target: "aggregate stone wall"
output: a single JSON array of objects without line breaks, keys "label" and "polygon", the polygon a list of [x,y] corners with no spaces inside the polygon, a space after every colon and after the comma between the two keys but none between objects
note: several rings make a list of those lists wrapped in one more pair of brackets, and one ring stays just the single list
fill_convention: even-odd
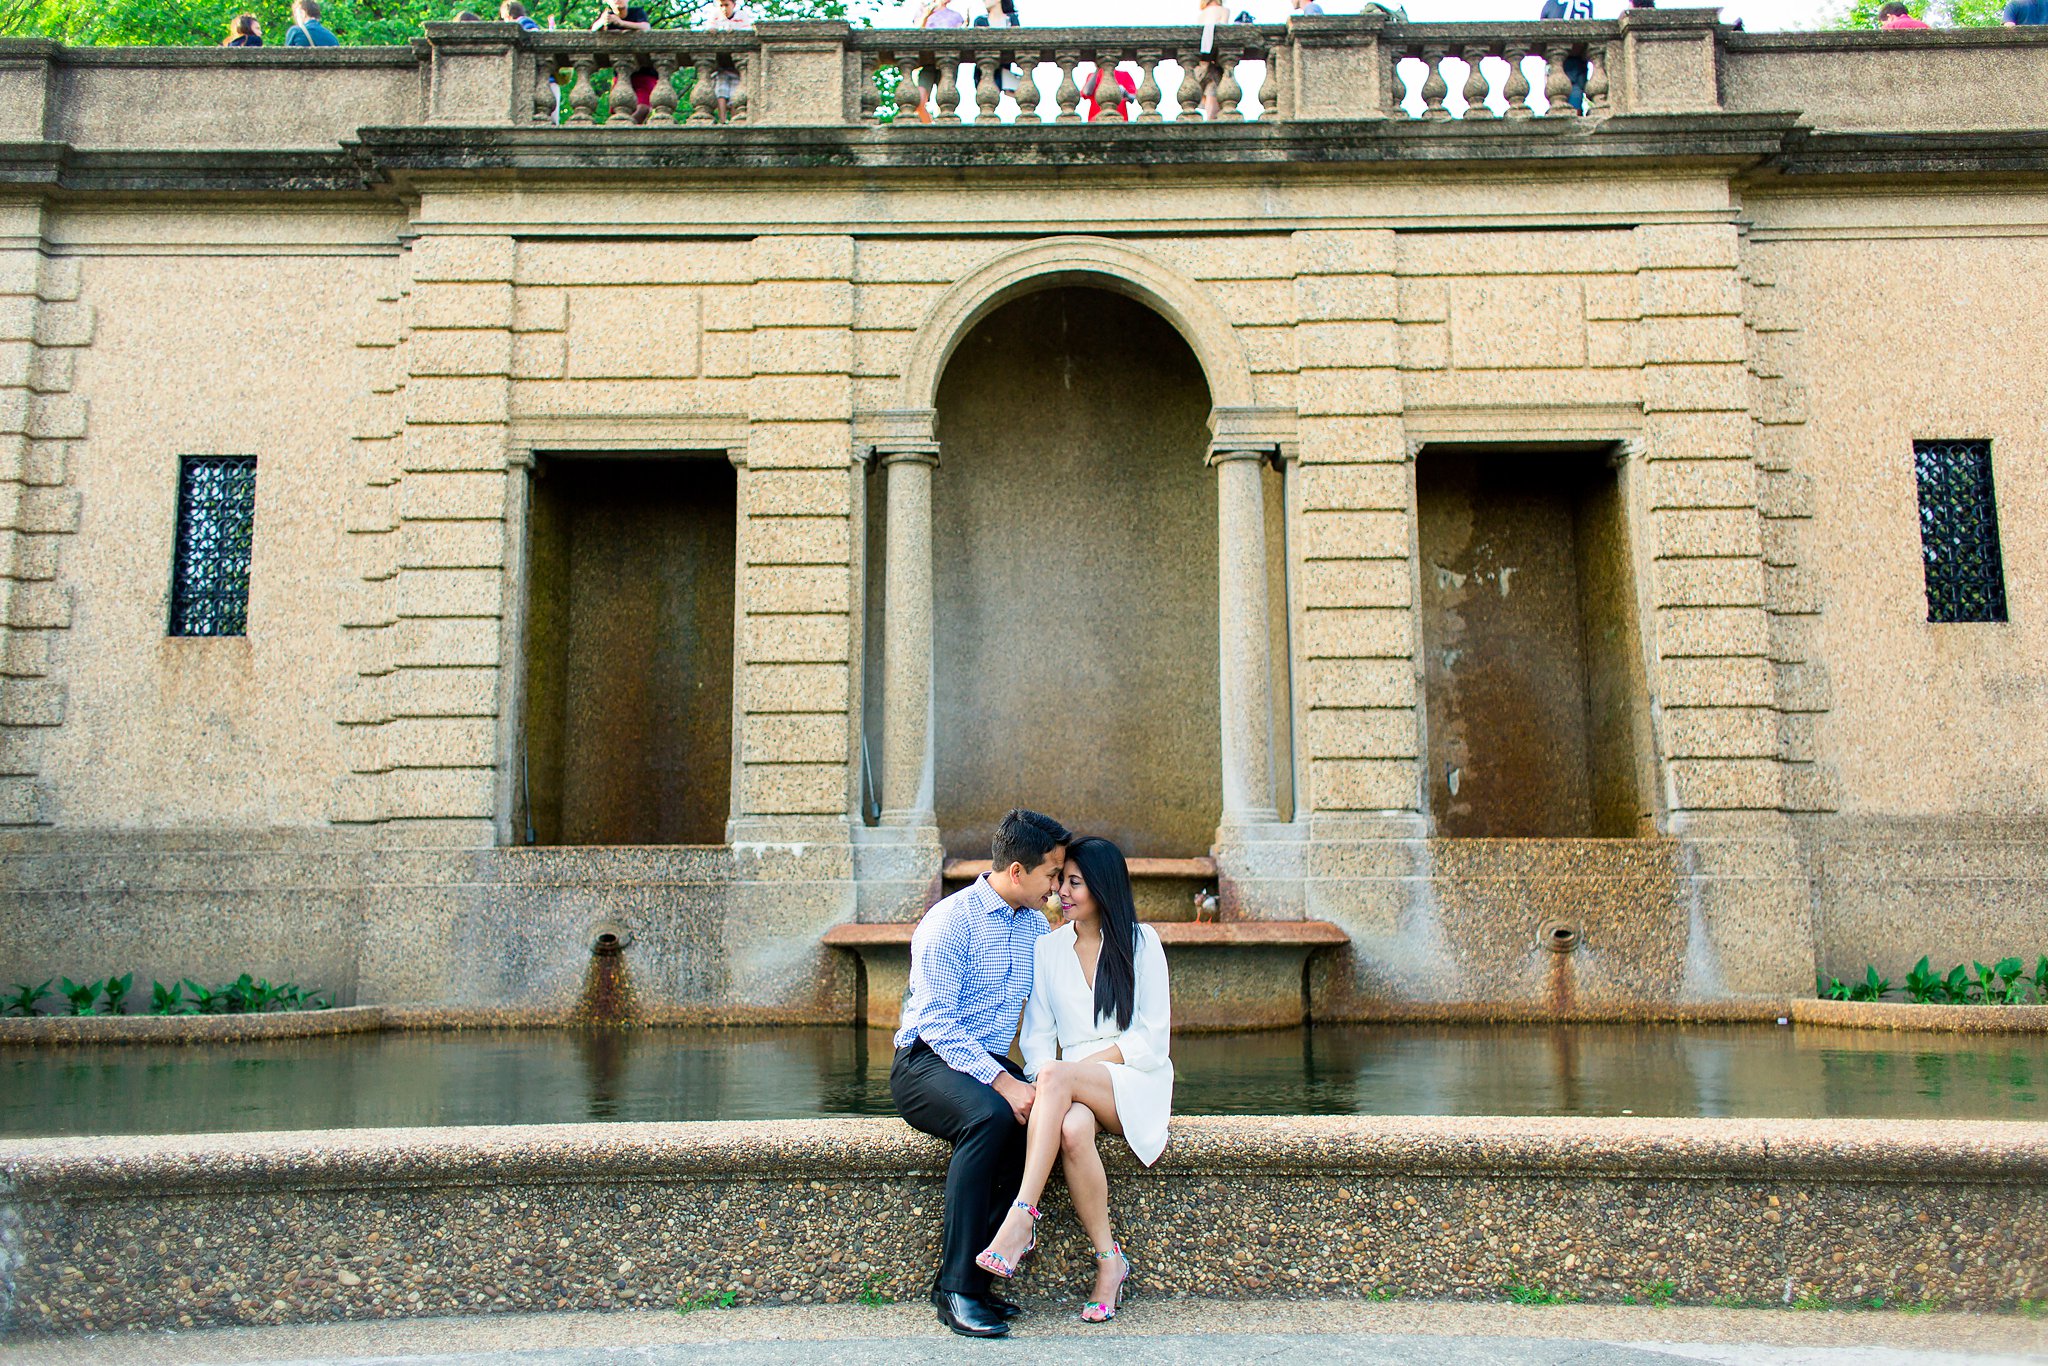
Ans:
[{"label": "aggregate stone wall", "polygon": [[[945,1150],[892,1119],[756,1124],[592,1125],[0,1143],[0,1213],[19,1249],[0,1307],[5,1327],[52,1333],[561,1309],[654,1308],[728,1291],[741,1303],[847,1301],[864,1292],[920,1299],[936,1260]],[[1163,1161],[1141,1170],[1116,1140],[1105,1140],[1115,1220],[1148,1294],[1497,1297],[1514,1283],[1610,1303],[1666,1281],[1678,1303],[1939,1299],[1948,1308],[2005,1309],[2048,1292],[2048,1154],[2034,1124],[1956,1123],[1291,1118],[1180,1120]],[[1023,1293],[1066,1300],[1086,1284],[1088,1243],[1056,1192]]]}]

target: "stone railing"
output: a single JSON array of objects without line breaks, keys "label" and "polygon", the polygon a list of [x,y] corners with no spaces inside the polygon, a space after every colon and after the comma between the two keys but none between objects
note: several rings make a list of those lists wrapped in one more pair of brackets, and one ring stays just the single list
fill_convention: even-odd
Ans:
[{"label": "stone railing", "polygon": [[1609,48],[1620,32],[1617,24],[1586,22],[1494,25],[1449,24],[1407,25],[1388,32],[1384,50],[1392,65],[1393,102],[1383,112],[1394,118],[1404,115],[1430,120],[1577,116],[1582,111],[1571,103],[1573,63],[1585,63],[1582,85],[1585,115],[1603,116],[1610,112]]},{"label": "stone railing", "polygon": [[[1202,30],[1192,29],[1036,30],[1032,28],[882,31],[859,33],[862,122],[876,123],[888,104],[907,111],[916,107],[915,89],[926,88],[931,124],[949,126],[992,122],[1073,124],[1085,121],[1079,107],[1093,94],[1098,104],[1094,121],[1150,123],[1206,116],[1223,122],[1272,121],[1280,116],[1270,99],[1254,100],[1252,70],[1283,58],[1288,36],[1285,26],[1229,25],[1216,27],[1209,50],[1204,51]],[[1097,74],[1121,69],[1133,77],[1134,90]]]},{"label": "stone railing", "polygon": [[[531,114],[534,122],[570,126],[599,124],[632,125],[638,100],[621,100],[612,95],[622,75],[629,81],[636,72],[655,74],[645,126],[684,124],[702,126],[720,122],[747,122],[748,92],[759,42],[752,33],[681,31],[629,35],[549,32],[524,37],[519,46],[536,50]],[[723,75],[730,83],[729,113],[722,120],[717,111],[719,79]],[[597,87],[601,79],[608,83],[602,98]]]},{"label": "stone railing", "polygon": [[[0,142],[62,144],[79,151],[153,149],[340,150],[363,130],[435,126],[587,129],[633,127],[639,106],[612,108],[608,90],[620,69],[653,75],[644,127],[670,136],[741,137],[747,128],[876,129],[888,110],[901,111],[887,135],[969,139],[1000,125],[1081,126],[1096,71],[1123,70],[1134,89],[1103,81],[1095,125],[1218,124],[1285,135],[1287,124],[1453,130],[1495,119],[1529,128],[1647,115],[1769,114],[1827,131],[1945,132],[2038,129],[2048,124],[2030,93],[2048,85],[2048,28],[1897,33],[1741,34],[1718,24],[1713,10],[1647,9],[1599,23],[1391,24],[1378,14],[1300,18],[1284,26],[1221,25],[1207,54],[1199,27],[1054,29],[856,30],[842,23],[766,22],[749,32],[533,33],[495,23],[433,24],[407,49],[72,48],[42,40],[0,39]],[[1583,119],[1571,98],[1581,61]]]}]

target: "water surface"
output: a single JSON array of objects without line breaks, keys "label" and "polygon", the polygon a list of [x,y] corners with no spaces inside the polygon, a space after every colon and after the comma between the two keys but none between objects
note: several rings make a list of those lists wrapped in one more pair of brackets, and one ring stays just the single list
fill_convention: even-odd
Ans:
[{"label": "water surface", "polygon": [[[387,1033],[202,1046],[0,1047],[0,1137],[608,1121],[749,1120],[894,1114],[888,1095],[889,1035],[857,1029],[820,1027],[602,1031],[528,1030]],[[1407,1026],[1345,1026],[1176,1038],[1178,1114],[1326,1114],[1973,1118],[2048,1120],[2048,1040],[2038,1036],[1915,1035],[1774,1026]]]}]

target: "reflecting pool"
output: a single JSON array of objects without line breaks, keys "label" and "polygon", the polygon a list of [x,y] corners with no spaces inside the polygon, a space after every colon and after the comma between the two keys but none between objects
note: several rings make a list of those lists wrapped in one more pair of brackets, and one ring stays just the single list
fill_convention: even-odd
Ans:
[{"label": "reflecting pool", "polygon": [[[888,1034],[841,1028],[654,1029],[403,1032],[190,1047],[0,1047],[0,1136],[713,1119],[743,1120],[890,1114]],[[1186,1035],[1175,1039],[1178,1114],[1602,1115],[2048,1119],[2048,1037],[1912,1035],[1801,1026],[1404,1026],[1335,1026],[1241,1034]]]}]

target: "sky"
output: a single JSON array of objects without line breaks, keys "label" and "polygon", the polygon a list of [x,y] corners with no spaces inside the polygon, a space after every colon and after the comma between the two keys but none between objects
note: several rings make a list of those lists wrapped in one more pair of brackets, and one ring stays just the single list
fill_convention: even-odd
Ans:
[{"label": "sky", "polygon": [[[1091,24],[1172,25],[1190,23],[1197,8],[1195,0],[1017,0],[1025,24],[1035,27],[1079,26]],[[1720,7],[1723,21],[1743,20],[1750,31],[1811,29],[1823,26],[1830,11],[1843,7],[1840,0],[1734,0]],[[1490,21],[1537,18],[1542,0],[1405,0],[1409,19],[1418,22]],[[1282,22],[1291,8],[1291,0],[1226,0],[1233,12],[1246,8],[1261,22]],[[878,18],[884,22],[908,24],[912,6],[885,6]],[[1619,12],[1623,0],[1596,0],[1596,18],[1607,19]],[[1360,7],[1345,0],[1324,0],[1326,11],[1335,14]],[[969,14],[980,10],[971,0],[955,0],[955,7]]]}]

